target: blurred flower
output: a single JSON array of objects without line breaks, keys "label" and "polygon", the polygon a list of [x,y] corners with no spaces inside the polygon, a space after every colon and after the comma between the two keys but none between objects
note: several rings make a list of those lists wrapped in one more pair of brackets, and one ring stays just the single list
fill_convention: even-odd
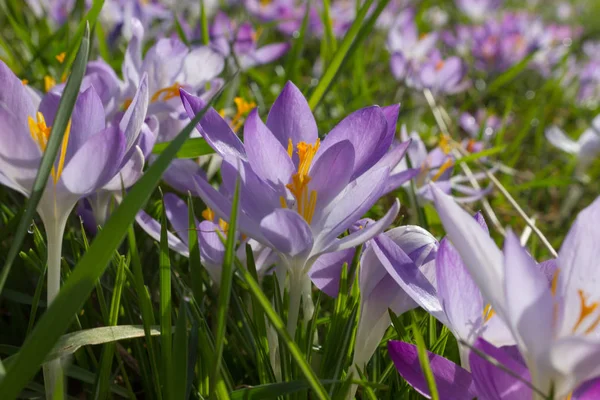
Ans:
[{"label": "blurred flower", "polygon": [[[459,366],[447,359],[431,352],[427,352],[430,366],[440,398],[457,400],[488,399],[516,400],[531,399],[533,394],[530,386],[530,374],[520,358],[513,355],[509,348],[497,348],[482,339],[478,339],[473,346],[486,358],[474,352],[470,355],[471,372]],[[399,341],[388,341],[388,352],[399,374],[418,392],[427,398],[430,398],[429,388],[420,364],[416,345]],[[582,385],[567,398],[571,400],[591,400],[597,398],[600,393],[600,380],[593,380]],[[491,363],[488,359],[492,359],[504,368]]]},{"label": "blurred flower", "polygon": [[234,64],[239,66],[243,70],[272,62],[280,58],[290,49],[290,43],[279,43],[271,44],[260,47],[257,46],[258,40],[260,36],[262,28],[256,31],[248,21],[238,26],[223,12],[218,12],[210,28],[211,46],[223,56],[228,57],[233,56]]},{"label": "blurred flower", "polygon": [[562,151],[572,154],[577,158],[578,165],[576,171],[578,175],[583,175],[588,167],[595,161],[600,153],[600,116],[596,116],[592,122],[592,126],[584,131],[576,142],[567,136],[564,131],[556,126],[552,126],[547,129],[545,133],[546,137],[551,144]]},{"label": "blurred flower", "polygon": [[446,194],[432,187],[436,208],[449,238],[455,246],[471,276],[494,311],[510,328],[531,375],[532,384],[544,394],[552,393],[561,398],[567,396],[582,383],[600,375],[600,366],[597,362],[600,352],[599,332],[600,318],[597,260],[600,253],[595,243],[600,235],[597,222],[600,217],[600,198],[580,213],[566,237],[556,260],[556,266],[550,286],[546,275],[521,245],[517,237],[510,230],[505,238],[504,252],[500,251],[492,239],[485,235],[480,235],[480,226]]},{"label": "blurred flower", "polygon": [[26,0],[29,6],[37,18],[41,18],[45,15],[47,15],[51,21],[59,25],[61,25],[66,22],[69,15],[72,12],[75,5],[75,0]]},{"label": "blurred flower", "polygon": [[243,0],[248,12],[256,17],[263,23],[277,22],[277,26],[278,30],[285,34],[290,35],[299,30],[301,26],[305,11],[305,6],[303,0]]},{"label": "blurred flower", "polygon": [[[222,176],[227,195],[218,192],[207,182],[199,177],[195,179],[198,194],[219,217],[228,220],[231,208],[233,188],[239,175],[240,182],[240,210],[238,225],[241,232],[278,252],[283,265],[291,275],[291,313],[297,312],[301,293],[297,293],[308,279],[307,274],[315,260],[322,254],[350,248],[363,243],[379,233],[393,221],[399,209],[397,201],[381,220],[341,239],[337,238],[358,220],[382,195],[391,166],[387,162],[380,162],[388,150],[392,141],[399,107],[395,106],[385,108],[371,107],[356,111],[338,124],[321,143],[313,115],[302,93],[292,83],[288,82],[270,110],[266,126],[261,120],[256,109],[249,114],[244,127],[245,144],[241,142],[228,125],[215,110],[209,110],[198,127],[206,141],[223,157]],[[203,102],[182,90],[182,100],[191,118],[202,109]],[[288,328],[295,330],[297,314],[289,318]],[[401,156],[405,149],[399,149]]]},{"label": "blurred flower", "polygon": [[[170,25],[173,19],[173,13],[157,0],[105,0],[104,4],[100,13],[99,19],[103,26],[107,27],[109,32],[109,41],[113,41],[120,36],[122,36],[130,41],[134,33],[136,21],[139,21],[142,27],[149,30],[152,29],[157,32],[165,31],[168,25]],[[160,24],[153,24],[159,20]],[[92,1],[86,0],[90,3]]]},{"label": "blurred flower", "polygon": [[488,19],[496,11],[502,6],[503,0],[455,0],[456,4],[459,9],[470,18],[476,21],[482,21]]},{"label": "blurred flower", "polygon": [[420,89],[425,88],[429,89],[435,94],[454,94],[465,90],[471,84],[466,78],[466,65],[459,57],[453,56],[444,60],[438,52],[434,50],[430,56],[420,67],[419,78],[415,85]]},{"label": "blurred flower", "polygon": [[482,142],[489,143],[498,131],[502,124],[502,120],[494,114],[488,114],[488,111],[484,109],[478,109],[475,115],[465,112],[460,115],[459,122],[460,127],[474,139],[478,139],[481,137]]},{"label": "blurred flower", "polygon": [[[198,247],[202,264],[207,270],[212,280],[218,285],[220,281],[223,258],[225,254],[225,247],[223,241],[227,236],[228,224],[224,221],[216,217],[208,207],[202,214],[205,220],[201,222],[194,221],[198,236]],[[176,233],[168,232],[168,244],[170,248],[185,257],[189,257],[189,210],[186,203],[174,194],[168,192],[164,197],[164,205],[167,218]],[[245,243],[250,244],[255,254],[255,266],[259,276],[263,276],[269,266],[276,262],[276,255],[268,248],[253,240],[243,240],[238,249],[236,257],[245,263],[246,257]],[[141,210],[136,217],[137,224],[154,239],[160,242],[161,232],[161,227],[160,223]]]},{"label": "blurred flower", "polygon": [[[445,135],[441,136],[438,146],[428,153],[424,143],[416,132],[407,133],[406,127],[402,125],[401,136],[403,140],[411,140],[407,153],[410,169],[406,159],[402,160],[392,171],[389,178],[390,182],[397,180],[405,181],[407,176],[415,182],[418,196],[420,200],[430,201],[432,200],[429,182],[435,182],[437,187],[449,194],[455,191],[465,195],[460,197],[455,196],[455,200],[461,202],[472,202],[480,199],[489,193],[492,187],[481,190],[477,190],[464,184],[470,180],[465,175],[459,174],[452,176],[455,158],[452,152],[453,146],[462,146],[467,152],[476,152],[481,150],[482,145],[473,139],[461,144],[455,143]],[[485,179],[485,173],[476,173],[473,177],[477,180]]]}]

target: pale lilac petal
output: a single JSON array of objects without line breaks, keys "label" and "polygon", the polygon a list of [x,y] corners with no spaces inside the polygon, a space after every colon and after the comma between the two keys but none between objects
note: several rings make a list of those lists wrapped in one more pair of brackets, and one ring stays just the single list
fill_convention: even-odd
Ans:
[{"label": "pale lilac petal", "polygon": [[126,189],[134,185],[142,175],[145,162],[144,155],[139,147],[136,146],[134,151],[131,157],[117,175],[116,175],[106,184],[101,188],[105,190],[121,192],[124,187]]},{"label": "pale lilac petal", "polygon": [[389,193],[397,189],[412,179],[418,176],[422,171],[420,168],[413,168],[405,170],[399,173],[396,173],[390,176],[387,180],[386,185],[384,190],[384,194]]},{"label": "pale lilac petal", "polygon": [[225,61],[222,55],[211,48],[206,46],[203,46],[192,49],[185,58],[183,65],[183,81],[187,85],[195,89],[200,89],[202,85],[218,76],[224,68]]},{"label": "pale lilac petal", "polygon": [[[435,379],[436,387],[441,398],[447,400],[472,400],[478,396],[470,373],[447,359],[433,353],[427,352],[429,360],[430,367]],[[418,359],[418,351],[415,345],[398,341],[388,341],[388,351],[398,372],[415,390],[427,398],[430,398],[429,389]]]},{"label": "pale lilac petal", "polygon": [[35,118],[36,108],[33,100],[28,91],[26,86],[22,82],[8,67],[4,62],[0,60],[0,80],[3,86],[0,92],[0,106],[11,112],[15,116],[16,120],[21,121],[26,125],[28,116],[31,116]]},{"label": "pale lilac petal", "polygon": [[126,139],[126,149],[129,150],[137,139],[140,133],[145,120],[149,102],[148,87],[148,79],[145,73],[141,80],[137,91],[129,107],[128,107],[119,124],[120,129],[123,131]]},{"label": "pale lilac petal", "polygon": [[392,143],[393,137],[388,135],[386,118],[380,107],[372,106],[354,112],[345,118],[331,130],[323,142],[316,158],[317,160],[324,151],[339,142],[347,140],[353,145],[355,154],[354,160],[353,179],[359,176],[378,162],[389,148]]},{"label": "pale lilac petal", "polygon": [[390,275],[407,294],[424,309],[435,317],[444,324],[449,324],[438,297],[436,289],[434,285],[427,277],[424,273],[404,251],[391,239],[384,235],[380,235],[373,240],[372,245],[374,251],[380,261]]},{"label": "pale lilac petal", "polygon": [[79,195],[86,195],[91,193],[108,183],[118,171],[120,165],[125,151],[125,138],[118,128],[114,127],[109,127],[97,133],[87,140],[79,150],[73,156],[64,169],[60,179],[62,183],[69,192]]},{"label": "pale lilac petal", "polygon": [[[236,159],[246,160],[246,153],[243,144],[231,129],[229,125],[215,110],[211,108],[206,113],[200,122],[197,126],[198,130],[213,149],[225,159],[230,162],[235,162]],[[181,88],[180,93],[184,106],[189,118],[192,119],[204,108],[206,104],[202,99],[187,92]]]},{"label": "pale lilac petal", "polygon": [[523,381],[530,381],[529,373],[526,367],[522,364],[515,360],[502,350],[495,347],[482,339],[478,339],[475,345],[475,348],[495,360],[518,376],[523,380],[518,379],[494,365],[473,351],[470,354],[469,361],[474,383],[480,398],[492,400],[509,400],[532,399],[532,391]]},{"label": "pale lilac petal", "polygon": [[283,254],[294,257],[310,252],[313,244],[313,238],[311,229],[301,216],[294,211],[286,209],[277,209],[261,221],[260,226],[261,231],[264,237],[268,239],[275,249]]},{"label": "pale lilac petal", "polygon": [[550,126],[545,132],[546,137],[551,144],[557,148],[571,154],[577,154],[581,148],[580,144],[567,136],[564,131],[559,128],[555,126]]},{"label": "pale lilac petal", "polygon": [[[560,272],[558,276],[557,295],[558,300],[563,299],[565,309],[570,311],[564,315],[561,322],[562,328],[560,332],[563,336],[570,334],[578,319],[581,299],[577,291],[581,290],[586,296],[595,296],[598,292],[598,282],[600,282],[600,270],[597,266],[600,259],[600,248],[597,244],[600,237],[600,196],[589,206],[581,211],[572,225],[561,247],[557,261]],[[587,325],[583,323],[581,328],[586,329]]]},{"label": "pale lilac petal", "polygon": [[295,170],[295,167],[287,151],[262,121],[258,114],[258,109],[253,109],[247,117],[244,127],[244,132],[245,146],[249,162],[256,173],[264,180],[272,182],[277,185],[284,185],[288,183]]},{"label": "pale lilac petal", "polygon": [[335,144],[327,149],[322,154],[313,164],[310,170],[309,174],[312,178],[309,184],[309,190],[314,190],[317,194],[317,209],[323,208],[345,188],[350,180],[354,163],[354,148],[349,141],[345,140]]},{"label": "pale lilac petal", "polygon": [[432,190],[436,208],[449,238],[461,257],[469,273],[481,291],[483,296],[501,317],[506,317],[504,306],[505,302],[503,285],[504,279],[504,257],[492,239],[482,230],[480,225],[449,196],[445,194],[433,184],[428,186]]},{"label": "pale lilac petal", "polygon": [[267,125],[271,131],[286,149],[290,138],[295,147],[300,142],[311,144],[315,143],[318,137],[318,132],[316,122],[308,104],[304,96],[296,86],[292,82],[287,82],[282,91],[272,106],[267,119]]},{"label": "pale lilac petal", "polygon": [[382,232],[391,225],[396,218],[400,209],[400,204],[397,198],[393,205],[383,217],[374,223],[369,224],[358,230],[340,239],[336,239],[324,249],[319,249],[320,252],[325,251],[329,252],[342,250],[354,247],[366,242]]},{"label": "pale lilac petal", "polygon": [[253,52],[246,54],[242,57],[243,61],[242,64],[242,68],[245,69],[253,67],[259,65],[267,64],[272,62],[282,57],[290,48],[290,43],[273,43],[275,44],[270,44],[257,49]]},{"label": "pale lilac petal", "polygon": [[460,256],[447,239],[443,239],[440,244],[436,259],[436,276],[438,295],[444,311],[448,319],[450,329],[461,339],[471,343],[475,340],[483,324],[483,317],[484,306],[481,293],[464,265]]},{"label": "pale lilac petal", "polygon": [[[220,266],[222,265],[225,252],[225,246],[222,240],[226,240],[226,233],[221,230],[218,224],[211,221],[202,221],[198,226],[198,236],[200,248],[200,255],[211,277],[217,284],[220,282],[221,272]],[[217,269],[210,266],[219,266]]]},{"label": "pale lilac petal", "polygon": [[[141,210],[136,216],[136,221],[143,230],[156,241],[160,241],[161,237],[161,227],[160,223]],[[189,251],[188,246],[183,243],[178,237],[167,231],[168,246],[173,250],[185,257],[189,257]]]},{"label": "pale lilac petal", "polygon": [[204,171],[194,160],[188,159],[173,159],[163,175],[163,180],[171,187],[183,193],[191,192],[195,192],[195,185],[193,180],[195,176],[206,178]]},{"label": "pale lilac petal", "polygon": [[331,297],[337,297],[339,290],[339,285],[340,277],[343,265],[347,263],[349,269],[355,253],[355,248],[350,248],[344,250],[323,254],[317,258],[309,272],[309,276],[316,287]]},{"label": "pale lilac petal", "polygon": [[580,336],[569,336],[561,339],[555,342],[552,347],[548,356],[550,360],[552,368],[559,374],[561,379],[555,381],[556,389],[557,396],[565,396],[581,384],[586,381],[600,376],[600,363],[597,362],[600,357],[600,347],[597,338]]},{"label": "pale lilac petal", "polygon": [[[189,247],[189,211],[186,203],[177,196],[171,193],[166,193],[163,198],[166,216],[168,220],[171,224],[176,234],[185,245]],[[197,226],[199,222],[195,221],[195,226]]]},{"label": "pale lilac petal", "polygon": [[[66,160],[67,163],[73,156],[84,144],[87,140],[105,128],[105,111],[100,98],[93,87],[90,87],[78,96],[71,118],[71,127],[67,149]],[[52,126],[56,110],[51,111],[49,110],[45,113],[50,113],[51,119],[46,118],[47,126]]]},{"label": "pale lilac petal", "polygon": [[[387,126],[387,136],[393,139],[395,135],[397,122],[399,114],[400,108],[400,104],[393,104],[393,105],[382,107],[381,110],[386,118]],[[382,144],[383,148],[386,144]]]}]

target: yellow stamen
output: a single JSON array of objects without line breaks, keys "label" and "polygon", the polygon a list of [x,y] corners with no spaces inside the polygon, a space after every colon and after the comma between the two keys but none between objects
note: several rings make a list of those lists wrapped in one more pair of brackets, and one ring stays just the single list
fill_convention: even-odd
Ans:
[{"label": "yellow stamen", "polygon": [[551,292],[554,297],[556,294],[558,282],[558,279],[560,270],[558,268],[554,271],[551,285]]},{"label": "yellow stamen", "polygon": [[495,311],[492,308],[490,304],[487,304],[484,308],[483,313],[483,317],[485,322],[487,322],[495,315]]},{"label": "yellow stamen", "polygon": [[[35,121],[30,115],[28,118],[28,124],[32,138],[38,145],[43,152],[46,150],[51,131],[51,127],[46,125],[45,118],[41,112],[37,112]],[[57,166],[52,168],[51,174],[55,185],[58,182],[63,170],[66,157],[66,153],[70,134],[71,124],[71,120],[69,120],[63,138]]]},{"label": "yellow stamen", "polygon": [[[308,185],[311,179],[308,174],[312,161],[320,145],[320,138],[312,145],[302,142],[297,144],[297,149],[299,160],[297,172],[292,175],[291,183],[286,185],[296,200],[298,213],[304,218],[307,223],[311,223],[313,218],[317,199],[317,193],[312,189],[309,194]],[[291,157],[293,153],[290,151],[291,139],[288,143],[288,153]]]},{"label": "yellow stamen", "polygon": [[173,85],[163,88],[155,92],[151,99],[151,102],[155,102],[161,100],[162,95],[162,101],[167,101],[173,98],[179,97],[181,85],[179,83],[175,82]]},{"label": "yellow stamen", "polygon": [[49,92],[55,85],[56,87],[56,83],[55,79],[50,76],[46,75],[44,78],[44,88],[46,92]]},{"label": "yellow stamen", "polygon": [[228,231],[229,225],[227,222],[222,219],[219,219],[219,226],[224,233],[226,233]]},{"label": "yellow stamen", "polygon": [[23,85],[26,85],[30,82],[26,79],[22,79],[21,81]]},{"label": "yellow stamen", "polygon": [[61,52],[61,53],[55,56],[55,57],[58,62],[62,64],[64,61],[66,56],[66,52]]},{"label": "yellow stamen", "polygon": [[263,30],[262,27],[258,27],[258,29],[254,32],[253,32],[251,36],[253,41],[256,42],[259,38],[261,35]]},{"label": "yellow stamen", "polygon": [[204,219],[208,221],[213,221],[215,217],[214,211],[212,209],[208,208],[206,208],[201,214]]},{"label": "yellow stamen", "polygon": [[291,137],[290,139],[289,137],[288,142],[287,152],[290,158],[292,158],[293,154],[293,143]]},{"label": "yellow stamen", "polygon": [[435,182],[436,181],[450,168],[453,166],[453,160],[451,159],[447,159],[442,165],[439,169],[437,173],[432,177],[431,181]]},{"label": "yellow stamen", "polygon": [[61,76],[61,81],[62,83],[66,82],[67,78],[67,72],[65,71]]},{"label": "yellow stamen", "polygon": [[232,119],[230,124],[235,133],[240,129],[241,125],[242,127],[244,117],[248,115],[250,111],[256,108],[256,103],[252,101],[250,102],[245,101],[242,97],[237,97],[233,99],[237,109],[237,111],[235,115]]},{"label": "yellow stamen", "polygon": [[124,101],[123,106],[123,110],[126,111],[130,106],[133,100],[132,98],[126,98]]},{"label": "yellow stamen", "polygon": [[283,196],[281,196],[279,197],[280,203],[282,208],[286,209],[287,207],[287,203]]},{"label": "yellow stamen", "polygon": [[220,109],[218,113],[219,113],[220,116],[224,118],[226,115],[226,111],[223,107],[222,109]]},{"label": "yellow stamen", "polygon": [[440,136],[439,142],[439,146],[445,154],[449,154],[452,151],[453,147],[452,141],[449,135],[444,134]]},{"label": "yellow stamen", "polygon": [[[597,308],[599,304],[598,302],[593,302],[588,305],[586,296],[582,290],[577,290],[580,298],[580,303],[581,307],[580,314],[578,320],[573,328],[573,332],[575,332],[583,321],[594,312]],[[585,332],[588,333],[595,329],[595,328],[600,322],[600,318],[599,316]]]},{"label": "yellow stamen", "polygon": [[273,1],[271,0],[260,0],[260,2],[261,6],[265,7],[271,3]]}]

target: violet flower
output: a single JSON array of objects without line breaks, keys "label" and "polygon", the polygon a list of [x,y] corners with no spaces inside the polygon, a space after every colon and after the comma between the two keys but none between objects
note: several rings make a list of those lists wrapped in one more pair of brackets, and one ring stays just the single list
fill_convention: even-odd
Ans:
[{"label": "violet flower", "polygon": [[471,19],[477,21],[482,21],[488,18],[502,6],[503,0],[454,0],[458,8]]},{"label": "violet flower", "polygon": [[600,352],[599,332],[600,316],[597,269],[595,262],[600,256],[595,242],[600,235],[597,222],[600,217],[600,198],[581,212],[572,226],[559,252],[551,286],[546,277],[512,232],[507,233],[504,246],[504,252],[500,251],[492,239],[479,233],[479,225],[450,198],[433,186],[436,207],[447,234],[461,256],[467,269],[487,301],[495,312],[510,328],[532,377],[532,384],[542,393],[566,396],[582,383],[590,379],[600,376],[600,365],[596,362]]},{"label": "violet flower", "polygon": [[[148,103],[147,81],[144,76],[129,108],[118,123],[107,125],[102,104],[93,87],[89,87],[78,96],[56,160],[37,209],[46,230],[48,255],[48,271],[47,304],[52,303],[60,289],[60,273],[62,240],[68,217],[78,200],[112,185],[141,170],[144,162],[143,155],[138,145]],[[44,152],[46,148],[60,100],[60,95],[51,92],[46,94],[37,107],[31,93],[4,63],[0,62],[0,80],[4,85],[4,89],[0,94],[0,120],[3,127],[0,132],[3,137],[0,153],[0,183],[29,197]],[[44,368],[47,393],[51,395],[55,384],[61,376],[60,360],[55,360]]]},{"label": "violet flower", "polygon": [[[440,140],[439,145],[428,153],[423,141],[416,132],[407,133],[406,129],[403,125],[401,132],[402,140],[411,140],[407,153],[412,168],[409,168],[406,160],[402,160],[392,171],[389,178],[390,182],[400,181],[404,182],[407,176],[415,181],[418,198],[423,201],[432,201],[429,182],[435,182],[438,187],[448,194],[455,191],[465,196],[455,196],[456,201],[467,203],[476,201],[491,192],[492,186],[481,190],[476,190],[465,184],[469,180],[465,175],[459,174],[452,176],[455,159],[452,153],[452,144],[444,135]],[[469,141],[460,145],[470,152],[475,152],[481,149],[480,144],[474,141]],[[484,173],[473,174],[475,179],[480,180],[486,178]]]},{"label": "violet flower", "polygon": [[577,175],[583,175],[588,167],[595,161],[600,153],[600,116],[596,116],[592,122],[591,127],[585,130],[576,141],[567,136],[564,131],[556,126],[549,127],[545,132],[545,136],[550,143],[557,148],[567,153],[574,155],[577,159]]},{"label": "violet flower", "polygon": [[[506,348],[497,348],[480,338],[474,343],[474,348],[490,359],[494,360],[512,373],[500,368],[473,351],[470,356],[471,372],[443,357],[427,351],[430,366],[439,396],[443,399],[462,400],[482,399],[515,400],[531,399],[533,392],[530,386],[530,374],[525,365]],[[426,398],[431,398],[428,385],[420,365],[417,348],[414,344],[397,341],[388,341],[388,348],[389,354],[399,374],[418,392]],[[600,380],[592,380],[581,385],[568,399],[574,400],[591,400],[600,395]]]},{"label": "violet flower", "polygon": [[485,143],[489,143],[501,127],[502,123],[502,120],[494,114],[490,114],[484,109],[478,109],[475,115],[465,112],[460,115],[459,122],[460,127],[474,139],[480,139]]},{"label": "violet flower", "polygon": [[[208,272],[213,281],[218,285],[220,282],[222,265],[225,252],[225,247],[223,241],[226,237],[228,227],[226,222],[216,217],[211,209],[206,209],[202,214],[205,220],[201,222],[195,220],[198,236],[198,244],[201,262]],[[185,257],[189,257],[189,238],[188,234],[189,228],[189,210],[186,203],[174,194],[168,193],[164,195],[164,205],[167,218],[174,230],[174,233],[168,232],[168,244],[170,248]],[[268,248],[253,240],[243,241],[238,250],[237,257],[242,261],[246,261],[245,243],[250,244],[255,254],[255,266],[260,276],[264,275],[268,267],[276,261],[275,254]],[[136,217],[137,224],[156,241],[160,241],[161,233],[161,227],[160,223],[141,210]]]},{"label": "violet flower", "polygon": [[[382,109],[376,106],[358,110],[339,123],[321,143],[315,120],[304,96],[292,83],[288,82],[270,110],[266,126],[254,109],[247,118],[244,129],[245,144],[241,142],[228,125],[215,110],[209,110],[198,126],[204,138],[223,159],[222,176],[227,195],[217,192],[206,180],[196,177],[197,193],[217,215],[227,221],[231,209],[233,189],[238,175],[240,180],[240,210],[238,225],[241,232],[278,252],[282,263],[290,275],[290,310],[287,329],[295,331],[299,304],[303,288],[311,288],[307,273],[321,254],[347,249],[361,244],[378,234],[393,221],[399,209],[397,200],[381,220],[342,238],[337,238],[360,218],[382,195],[391,166],[392,159],[382,159],[392,143],[399,106],[393,106]],[[204,102],[182,90],[182,100],[191,118],[202,109]],[[404,153],[405,148],[396,148],[394,162],[397,163]]]},{"label": "violet flower", "polygon": [[243,23],[238,26],[223,12],[218,12],[210,28],[211,46],[224,57],[232,57],[236,65],[243,70],[272,62],[280,58],[290,49],[290,43],[276,43],[258,47],[257,45],[260,34],[260,27],[258,31],[254,30],[251,24],[247,22]]},{"label": "violet flower", "polygon": [[471,83],[466,78],[467,68],[463,60],[458,57],[454,56],[443,59],[438,51],[433,51],[426,60],[420,66],[418,78],[415,83],[415,86],[420,89],[426,88],[431,90],[435,94],[454,94],[466,90]]},{"label": "violet flower", "polygon": [[139,21],[145,27],[149,29],[153,26],[155,31],[165,31],[167,26],[171,24],[173,17],[173,13],[157,0],[105,0],[104,4],[100,13],[99,19],[103,26],[107,27],[110,32],[108,40],[113,41],[121,35],[127,39],[130,40],[136,28],[135,21]]},{"label": "violet flower", "polygon": [[291,0],[243,0],[248,12],[259,19],[263,23],[277,22],[277,29],[287,35],[291,35],[300,29],[305,11],[305,6],[303,1]]},{"label": "violet flower", "polygon": [[[510,332],[499,318],[495,317],[489,306],[484,303],[481,293],[465,267],[453,246],[445,238],[436,249],[435,260],[420,267],[413,262],[411,257],[400,244],[379,234],[372,242],[374,254],[397,285],[421,307],[449,328],[457,339],[471,345],[478,337],[482,336],[496,345],[504,345],[515,344]],[[463,367],[468,369],[468,359],[469,349],[459,344],[459,351]],[[488,235],[487,226],[481,214],[476,214],[475,220],[481,225],[479,235]]]}]

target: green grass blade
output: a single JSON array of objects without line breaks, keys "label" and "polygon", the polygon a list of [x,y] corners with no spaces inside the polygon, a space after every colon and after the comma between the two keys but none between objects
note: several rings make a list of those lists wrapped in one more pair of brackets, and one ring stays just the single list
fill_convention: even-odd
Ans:
[{"label": "green grass blade", "polygon": [[[214,148],[213,150],[204,139],[200,138],[191,138],[186,141],[177,154],[176,158],[196,158],[200,156],[214,153]],[[168,146],[171,142],[162,142],[155,145],[152,150],[153,154],[161,154]]]},{"label": "green grass blade", "polygon": [[[207,110],[213,104],[214,98],[184,129],[150,167],[142,177],[132,188],[98,235],[88,250],[80,260],[55,300],[42,317],[34,330],[26,340],[5,378],[0,384],[0,391],[7,400],[13,400],[38,370],[45,357],[51,350],[54,344],[69,326],[75,314],[79,311],[105,269],[114,251],[120,244],[135,216],[147,201],[170,162]],[[222,90],[214,97],[218,98]]]},{"label": "green grass blade", "polygon": [[182,298],[179,308],[178,316],[176,324],[173,353],[173,388],[170,398],[177,400],[186,400],[186,396],[188,376],[188,347],[187,324],[187,308],[185,303]]},{"label": "green grass blade", "polygon": [[202,43],[205,45],[209,45],[210,40],[209,31],[208,17],[206,12],[204,0],[199,0],[200,2],[200,11],[201,9],[200,20],[201,33]]},{"label": "green grass blade", "polygon": [[330,398],[315,373],[305,359],[300,349],[288,333],[286,326],[272,306],[269,300],[261,289],[258,283],[244,267],[236,263],[238,270],[248,285],[250,293],[256,298],[268,319],[281,337],[283,338],[283,342],[286,346],[301,372],[305,377],[313,391],[314,398],[322,400]]},{"label": "green grass blade", "polygon": [[160,314],[161,338],[161,364],[163,391],[163,397],[167,399],[171,398],[173,386],[172,382],[173,378],[172,371],[172,340],[171,333],[172,329],[171,290],[171,268],[168,243],[166,210],[163,201],[161,221],[161,229],[159,267],[160,271]]},{"label": "green grass blade", "polygon": [[67,59],[64,63],[64,69],[63,73],[67,71],[71,64],[74,60],[75,54],[75,49],[77,48],[77,44],[81,39],[79,38],[85,37],[89,37],[89,33],[90,26],[94,27],[99,15],[101,10],[104,4],[104,0],[94,0],[92,6],[88,12],[79,24],[77,29],[74,35],[73,34],[74,39],[73,44],[67,51]]},{"label": "green grass blade", "polygon": [[346,34],[339,47],[333,56],[330,64],[329,64],[317,86],[313,92],[308,102],[311,109],[313,111],[323,98],[325,94],[335,79],[346,60],[353,43],[355,40],[367,15],[369,9],[373,3],[373,0],[367,0],[357,14],[355,20]]},{"label": "green grass blade", "polygon": [[310,11],[310,2],[307,1],[304,15],[301,26],[299,30],[299,34],[297,38],[293,40],[292,48],[289,52],[286,69],[287,80],[294,82],[298,80],[298,75],[303,53]]},{"label": "green grass blade", "polygon": [[418,356],[420,365],[426,380],[430,393],[430,398],[433,400],[440,400],[435,381],[430,365],[426,347],[425,342],[422,335],[420,330],[415,321],[414,312],[413,315],[412,329],[414,337],[418,351]]},{"label": "green grass blade", "polygon": [[232,208],[229,220],[229,225],[225,247],[225,253],[223,261],[217,312],[217,323],[215,331],[215,365],[212,377],[212,381],[216,383],[218,378],[221,362],[221,358],[224,346],[226,323],[226,318],[231,296],[233,273],[233,267],[235,256],[237,218],[239,205],[240,185],[238,179],[236,186],[233,199]]},{"label": "green grass blade", "polygon": [[187,203],[188,205],[188,220],[189,228],[188,232],[189,254],[188,263],[189,261],[189,271],[191,278],[191,288],[195,298],[196,302],[201,303],[203,296],[203,289],[202,268],[200,256],[197,227],[195,217],[195,212],[191,194],[189,194]]},{"label": "green grass blade", "polygon": [[86,68],[88,58],[90,39],[90,33],[89,26],[87,26],[73,68],[72,73],[68,80],[57,111],[45,152],[43,156],[33,185],[32,192],[26,203],[24,215],[21,219],[5,261],[0,278],[0,294],[3,289],[7,278],[36,211],[37,206],[43,194],[66,129],[73,111]]}]

